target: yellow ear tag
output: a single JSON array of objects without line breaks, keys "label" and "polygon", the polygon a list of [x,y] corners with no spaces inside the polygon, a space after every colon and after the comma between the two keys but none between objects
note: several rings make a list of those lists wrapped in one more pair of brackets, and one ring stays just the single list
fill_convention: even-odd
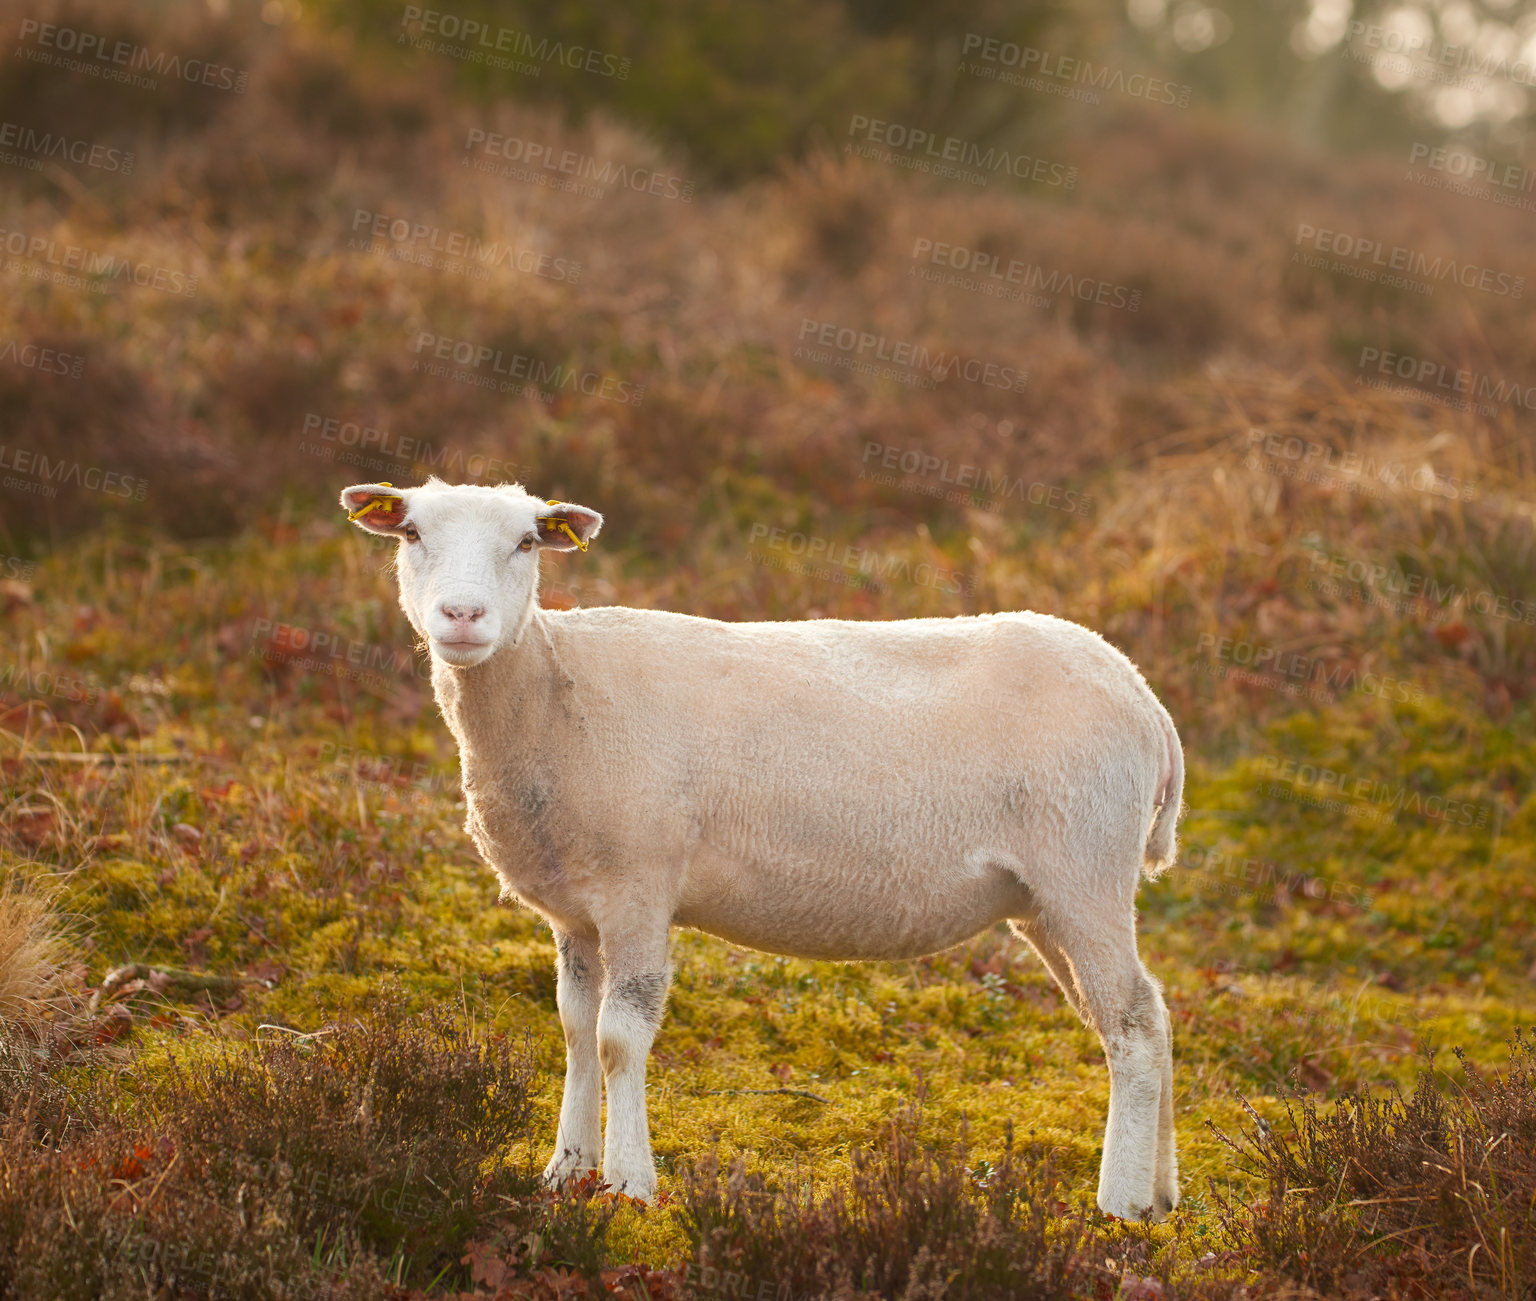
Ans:
[{"label": "yellow ear tag", "polygon": [[[539,517],[538,522],[542,525],[551,527],[557,531],[563,532],[569,537],[579,550],[585,552],[588,548],[588,543],[582,540],[572,529],[565,518],[552,517]],[[547,504],[559,504],[558,499],[549,499]]]},{"label": "yellow ear tag", "polygon": [[[366,505],[354,512],[349,512],[348,519],[354,522],[388,503],[392,506],[399,503],[400,498],[396,497],[379,496],[374,498]],[[381,481],[380,487],[393,487],[391,483]]]}]

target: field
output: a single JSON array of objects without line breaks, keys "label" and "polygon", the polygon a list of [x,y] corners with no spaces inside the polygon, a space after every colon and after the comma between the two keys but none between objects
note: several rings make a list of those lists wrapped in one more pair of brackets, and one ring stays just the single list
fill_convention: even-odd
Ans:
[{"label": "field", "polygon": [[[585,118],[456,88],[450,58],[347,45],[339,28],[188,11],[174,22],[100,5],[75,20],[249,71],[240,96],[187,85],[134,93],[15,58],[4,114],[136,153],[132,171],[15,170],[0,197],[7,244],[0,355],[0,610],[0,994],[6,1018],[0,1180],[0,1295],[528,1295],[1531,1296],[1536,1285],[1536,1075],[1522,1028],[1536,1025],[1536,596],[1530,592],[1536,476],[1522,376],[1536,333],[1517,293],[1393,286],[1318,248],[1316,231],[1341,230],[1520,277],[1536,271],[1536,239],[1522,214],[1479,197],[1432,190],[1385,155],[1340,160],[1208,113],[1108,106],[1039,147],[1074,170],[1073,184],[923,178],[833,141],[738,178],[601,112]],[[725,618],[892,618],[1032,608],[1097,628],[1139,664],[1179,725],[1189,763],[1179,865],[1140,892],[1142,951],[1173,1012],[1184,1205],[1162,1226],[1111,1223],[1091,1208],[1109,1086],[1101,1052],[1030,952],[1003,929],[917,963],[851,965],[785,960],[684,932],[648,1087],[663,1204],[535,1190],[554,1132],[564,1063],[548,928],[498,893],[465,832],[456,756],[396,597],[390,550],[349,526],[334,499],[349,482],[417,482],[430,471],[455,481],[514,479],[606,514],[592,551],[543,559],[545,605],[640,605]],[[490,172],[496,137],[643,168],[661,188],[569,193]],[[71,246],[128,262],[127,277],[56,278]],[[26,341],[62,362],[20,361]]]}]

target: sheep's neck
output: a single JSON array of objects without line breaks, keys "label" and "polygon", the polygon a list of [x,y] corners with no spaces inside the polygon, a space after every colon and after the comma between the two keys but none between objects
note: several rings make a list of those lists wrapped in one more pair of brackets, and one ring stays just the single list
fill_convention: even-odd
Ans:
[{"label": "sheep's neck", "polygon": [[504,645],[484,663],[470,668],[456,668],[434,660],[432,678],[439,709],[457,741],[466,796],[520,765],[536,762],[542,751],[537,738],[552,735],[571,685],[556,659],[544,618],[536,609],[528,619],[516,645]]}]

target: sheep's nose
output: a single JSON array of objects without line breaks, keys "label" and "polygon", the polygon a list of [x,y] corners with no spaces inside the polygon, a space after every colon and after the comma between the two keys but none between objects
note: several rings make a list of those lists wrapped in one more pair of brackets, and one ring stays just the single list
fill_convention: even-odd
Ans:
[{"label": "sheep's nose", "polygon": [[441,608],[444,615],[452,622],[473,622],[479,620],[485,613],[485,606],[473,606],[444,604]]}]

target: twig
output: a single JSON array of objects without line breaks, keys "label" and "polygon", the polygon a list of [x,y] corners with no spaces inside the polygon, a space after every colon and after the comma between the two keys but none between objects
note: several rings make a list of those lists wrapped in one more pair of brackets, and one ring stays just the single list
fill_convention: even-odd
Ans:
[{"label": "twig", "polygon": [[169,1163],[144,1200],[146,1207],[157,1193],[172,1169],[179,1161],[181,1153],[178,1149]]},{"label": "twig", "polygon": [[226,996],[235,993],[244,985],[264,983],[253,977],[192,972],[135,962],[109,971],[90,1000],[89,1009],[92,1015],[98,1010],[104,997],[109,997],[122,986],[133,981],[143,981],[155,993],[206,993]]},{"label": "twig", "polygon": [[1363,1245],[1352,1254],[1358,1255],[1382,1243],[1415,1231],[1430,1227],[1429,1222],[1409,1226],[1403,1229],[1383,1236]]},{"label": "twig", "polygon": [[55,751],[32,751],[13,756],[19,760],[29,760],[40,763],[105,763],[116,765],[139,763],[154,763],[167,764],[186,763],[205,756],[176,753],[134,753]]},{"label": "twig", "polygon": [[729,1089],[705,1091],[705,1096],[734,1095],[783,1095],[800,1097],[828,1105],[831,1100],[805,1090],[781,1087],[772,1089]]},{"label": "twig", "polygon": [[261,1030],[270,1030],[281,1031],[294,1036],[298,1040],[306,1040],[334,1033],[338,1027],[328,1027],[312,1032],[305,1032],[289,1027],[273,1023],[263,1023],[257,1026],[257,1036],[259,1040]]}]

